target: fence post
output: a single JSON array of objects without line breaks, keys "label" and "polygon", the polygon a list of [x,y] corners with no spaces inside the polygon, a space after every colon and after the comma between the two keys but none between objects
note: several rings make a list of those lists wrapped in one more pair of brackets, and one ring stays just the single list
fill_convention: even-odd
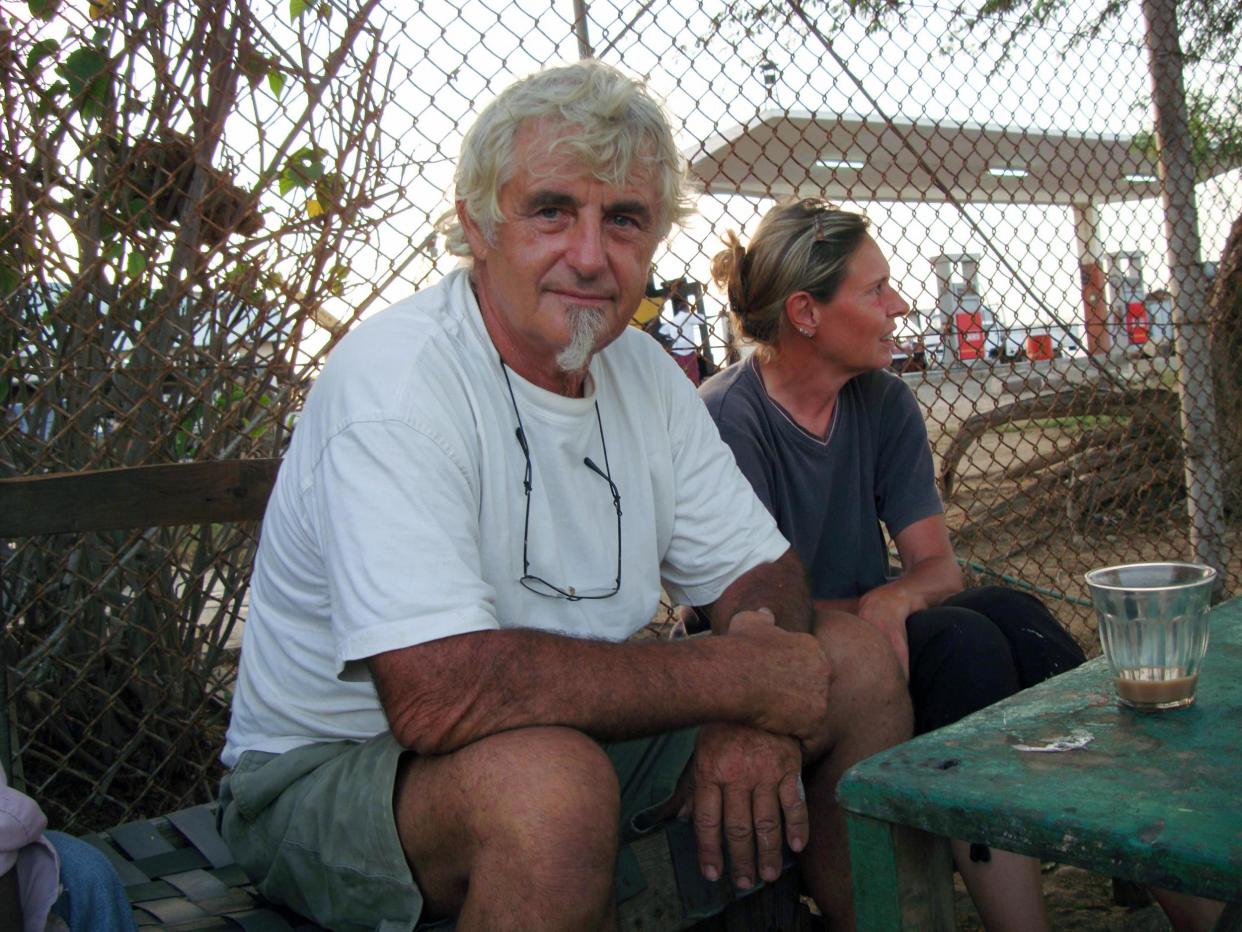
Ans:
[{"label": "fence post", "polygon": [[579,57],[582,61],[593,57],[593,50],[590,43],[588,30],[587,7],[586,0],[573,0],[574,22],[574,31],[577,41]]},{"label": "fence post", "polygon": [[1207,281],[1201,261],[1195,189],[1196,170],[1191,155],[1175,0],[1142,0],[1152,85],[1171,283],[1176,350],[1180,361],[1178,373],[1190,538],[1194,559],[1223,571],[1223,536],[1222,466],[1216,428],[1216,410],[1207,331]]},{"label": "fence post", "polygon": [[1086,351],[1089,355],[1106,354],[1111,347],[1111,339],[1108,328],[1108,304],[1105,287],[1105,276],[1101,264],[1104,251],[1098,235],[1099,212],[1094,203],[1073,205],[1083,305]]}]

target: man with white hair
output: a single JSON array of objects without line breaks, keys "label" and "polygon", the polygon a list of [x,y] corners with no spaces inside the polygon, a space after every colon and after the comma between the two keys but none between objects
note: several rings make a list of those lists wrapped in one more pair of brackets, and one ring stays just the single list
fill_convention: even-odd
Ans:
[{"label": "man with white hair", "polygon": [[[738,470],[691,385],[654,340],[627,325],[642,296],[656,246],[689,209],[683,165],[664,115],[639,85],[607,66],[586,62],[544,71],[513,84],[483,111],[463,142],[447,242],[469,265],[358,327],[335,350],[309,396],[265,516],[224,763],[232,769],[221,788],[221,831],[262,892],[333,929],[398,929],[453,916],[461,929],[606,929],[615,922],[614,869],[619,843],[681,810],[693,812],[701,871],[711,881],[723,876],[727,849],[736,888],[779,876],[783,841],[798,854],[808,887],[832,922],[852,922],[845,838],[832,790],[846,766],[909,735],[910,711],[902,676],[866,626],[845,615],[814,616],[801,565]],[[714,634],[680,641],[627,641],[654,616],[662,584],[677,601],[704,607]]]}]

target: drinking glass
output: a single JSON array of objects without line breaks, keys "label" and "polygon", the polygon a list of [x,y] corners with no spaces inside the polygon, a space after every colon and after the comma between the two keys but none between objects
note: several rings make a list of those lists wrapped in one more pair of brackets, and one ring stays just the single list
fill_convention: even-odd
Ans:
[{"label": "drinking glass", "polygon": [[1156,562],[1119,565],[1092,570],[1085,576],[1097,614],[1102,649],[1113,675],[1118,701],[1127,706],[1140,709],[1169,709],[1189,706],[1194,702],[1198,677],[1208,644],[1208,611],[1216,570],[1204,565],[1180,562]]}]

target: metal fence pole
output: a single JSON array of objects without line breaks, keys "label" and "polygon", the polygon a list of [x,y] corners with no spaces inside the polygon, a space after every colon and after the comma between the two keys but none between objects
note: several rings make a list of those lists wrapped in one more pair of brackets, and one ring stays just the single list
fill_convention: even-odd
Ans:
[{"label": "metal fence pole", "polygon": [[1083,303],[1083,320],[1087,354],[1107,354],[1112,345],[1108,327],[1108,304],[1106,294],[1106,279],[1101,263],[1105,251],[1099,240],[1099,209],[1093,204],[1074,205],[1076,238]]},{"label": "metal fence pole", "polygon": [[1216,411],[1208,341],[1207,284],[1201,260],[1197,210],[1194,186],[1196,173],[1188,131],[1181,50],[1177,32],[1176,0],[1144,0],[1143,6],[1159,154],[1169,264],[1172,280],[1175,343],[1180,363],[1178,368],[1190,542],[1195,560],[1222,569],[1224,516],[1222,494],[1222,467],[1215,426]]},{"label": "metal fence pole", "polygon": [[574,22],[574,31],[576,36],[580,60],[593,58],[593,52],[589,38],[586,0],[573,0]]}]

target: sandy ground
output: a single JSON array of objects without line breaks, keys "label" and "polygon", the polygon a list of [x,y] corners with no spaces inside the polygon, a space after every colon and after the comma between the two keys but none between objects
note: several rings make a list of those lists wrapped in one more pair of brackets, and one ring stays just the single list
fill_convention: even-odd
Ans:
[{"label": "sandy ground", "polygon": [[[1170,927],[1162,911],[1154,903],[1143,906],[1129,907],[1115,904],[1111,879],[1070,866],[1046,864],[1044,868],[1044,885],[1050,928],[1055,932],[1169,932]],[[958,928],[964,932],[983,932],[983,927],[961,880],[957,877],[955,903]]]}]

